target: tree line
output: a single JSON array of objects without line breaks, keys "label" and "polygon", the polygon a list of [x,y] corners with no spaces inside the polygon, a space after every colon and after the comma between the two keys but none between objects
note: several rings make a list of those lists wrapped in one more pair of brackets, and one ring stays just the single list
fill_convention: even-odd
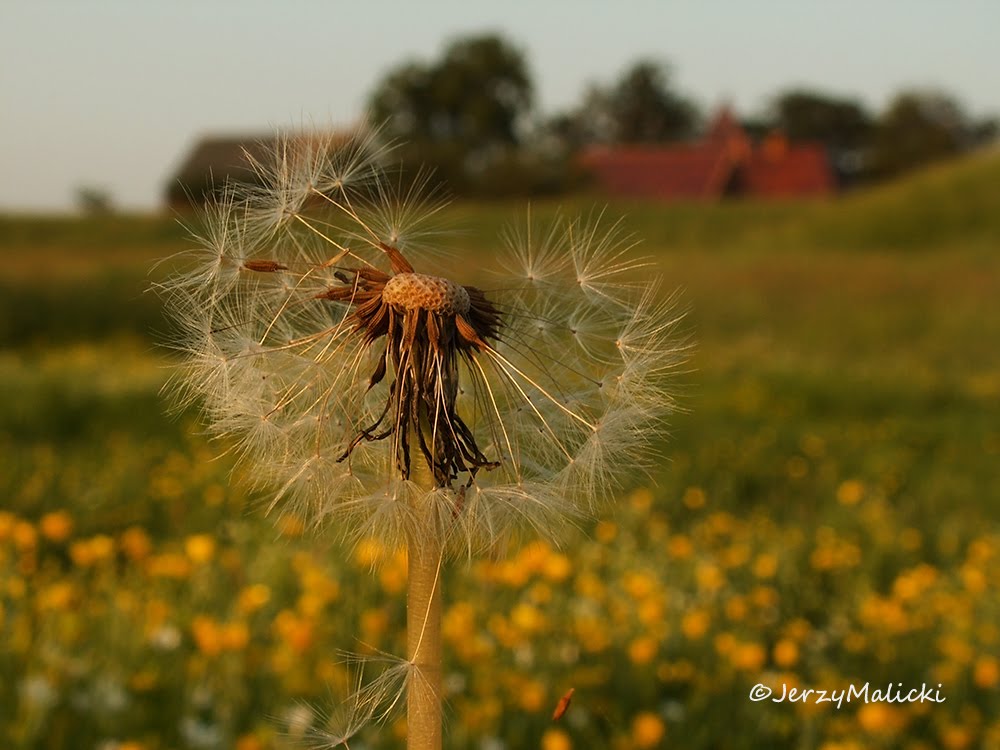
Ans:
[{"label": "tree line", "polygon": [[[598,144],[661,144],[694,138],[706,122],[706,114],[693,99],[677,91],[668,65],[649,59],[638,60],[611,84],[591,83],[574,109],[544,116],[536,108],[534,84],[523,52],[497,33],[458,38],[447,45],[436,61],[406,61],[387,72],[370,96],[369,109],[374,120],[385,123],[386,134],[399,141],[404,170],[429,169],[456,194],[489,196],[558,193],[580,187],[585,177],[578,171],[574,157],[581,149]],[[997,120],[973,120],[953,96],[938,90],[908,90],[897,92],[882,112],[872,113],[858,100],[814,90],[792,89],[777,93],[760,113],[741,122],[750,134],[758,136],[778,128],[793,142],[807,140],[824,144],[842,185],[848,186],[892,178],[911,169],[959,154],[997,137]]]}]

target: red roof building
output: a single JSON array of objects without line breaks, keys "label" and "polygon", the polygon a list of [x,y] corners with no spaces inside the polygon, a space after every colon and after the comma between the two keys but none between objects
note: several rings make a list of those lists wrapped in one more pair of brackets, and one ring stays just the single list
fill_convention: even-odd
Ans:
[{"label": "red roof building", "polygon": [[727,108],[716,117],[702,141],[690,143],[662,146],[602,146],[589,148],[580,157],[581,166],[591,174],[600,189],[615,196],[685,200],[712,200],[727,196],[782,197],[823,196],[835,190],[835,178],[824,148],[821,144],[791,144],[781,133],[773,133],[755,145]]}]

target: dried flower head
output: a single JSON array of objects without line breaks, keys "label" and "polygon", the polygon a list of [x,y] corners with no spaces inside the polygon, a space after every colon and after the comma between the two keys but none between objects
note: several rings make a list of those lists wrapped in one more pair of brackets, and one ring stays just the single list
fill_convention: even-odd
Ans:
[{"label": "dried flower head", "polygon": [[683,356],[674,336],[678,315],[615,227],[604,232],[595,221],[558,220],[540,235],[532,225],[504,237],[507,250],[489,280],[473,285],[467,275],[476,257],[443,256],[430,222],[441,206],[418,188],[403,190],[383,168],[384,152],[373,133],[360,132],[346,138],[310,137],[284,140],[269,160],[254,161],[259,186],[228,185],[206,210],[205,227],[191,265],[165,285],[186,362],[175,383],[183,398],[200,403],[213,433],[230,438],[252,482],[274,490],[271,501],[356,538],[373,535],[395,544],[430,532],[445,536],[452,550],[474,551],[494,544],[522,522],[547,533],[606,497],[620,478],[643,464],[672,405],[665,378]]}]

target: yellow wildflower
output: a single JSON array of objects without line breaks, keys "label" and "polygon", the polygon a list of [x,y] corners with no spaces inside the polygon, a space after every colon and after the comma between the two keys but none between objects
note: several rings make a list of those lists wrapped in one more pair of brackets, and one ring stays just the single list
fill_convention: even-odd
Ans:
[{"label": "yellow wildflower", "polygon": [[92,552],[96,561],[101,562],[111,559],[115,553],[115,544],[114,539],[106,535],[96,535],[89,540]]},{"label": "yellow wildflower", "polygon": [[531,586],[528,590],[528,598],[533,602],[539,604],[545,604],[551,601],[553,593],[551,586],[544,582],[538,581]]},{"label": "yellow wildflower", "polygon": [[644,665],[650,663],[656,656],[658,649],[658,644],[655,639],[647,636],[643,636],[632,640],[629,644],[628,649],[629,658],[632,663],[638,665]]},{"label": "yellow wildflower", "polygon": [[[361,615],[361,629],[364,639],[369,642],[374,642],[387,632],[390,622],[389,613],[383,608],[377,609],[366,609]],[[471,631],[466,631],[467,638]]]},{"label": "yellow wildflower", "polygon": [[544,561],[542,569],[542,573],[549,581],[559,582],[564,580],[569,576],[572,571],[572,564],[570,560],[566,555],[553,551]]},{"label": "yellow wildflower", "polygon": [[598,601],[604,598],[606,591],[605,584],[601,578],[588,571],[583,571],[576,576],[575,583],[575,590],[580,596]]},{"label": "yellow wildflower", "polygon": [[724,536],[731,535],[735,530],[737,523],[736,519],[732,514],[720,511],[711,514],[707,520],[705,526],[711,534],[715,535]]},{"label": "yellow wildflower", "polygon": [[703,489],[697,486],[687,487],[683,495],[682,501],[687,508],[694,510],[702,508],[706,502],[706,496]]},{"label": "yellow wildflower", "polygon": [[519,686],[517,693],[517,700],[519,704],[525,711],[534,712],[540,711],[547,702],[547,696],[545,688],[543,684],[537,680],[529,680],[524,684]]},{"label": "yellow wildflower", "polygon": [[246,587],[242,589],[238,597],[237,606],[240,611],[245,614],[249,614],[259,609],[268,603],[271,597],[271,589],[266,585],[258,583]]},{"label": "yellow wildflower", "polygon": [[149,556],[152,548],[152,543],[147,533],[141,527],[133,526],[127,529],[122,533],[119,543],[122,550],[127,557],[134,561],[142,560]]},{"label": "yellow wildflower", "polygon": [[644,625],[648,627],[659,626],[665,622],[664,613],[664,606],[662,600],[658,598],[654,599],[650,598],[643,601],[639,604],[637,612],[639,621]]},{"label": "yellow wildflower", "polygon": [[568,735],[560,729],[551,728],[546,730],[542,737],[541,746],[542,750],[572,750],[572,743]]},{"label": "yellow wildflower", "polygon": [[189,535],[185,541],[185,552],[190,560],[197,565],[202,565],[211,561],[215,554],[216,545],[215,540],[209,535],[205,534]]},{"label": "yellow wildflower", "polygon": [[451,642],[460,642],[468,638],[471,633],[475,632],[475,608],[469,602],[459,601],[449,607],[442,619],[442,634],[445,639]]},{"label": "yellow wildflower", "polygon": [[970,542],[967,551],[967,557],[969,562],[977,564],[984,564],[990,561],[994,556],[996,552],[994,541],[989,537],[981,537]]},{"label": "yellow wildflower", "polygon": [[379,580],[383,590],[391,594],[398,594],[405,588],[408,574],[408,558],[405,548],[396,550],[394,554],[385,560],[385,564],[379,572]]},{"label": "yellow wildflower", "polygon": [[755,586],[750,592],[750,599],[754,606],[759,609],[764,609],[777,606],[779,599],[779,595],[776,589],[770,586]]},{"label": "yellow wildflower", "polygon": [[745,597],[737,595],[728,598],[725,603],[724,607],[725,613],[728,619],[738,622],[743,620],[746,616],[749,609]]},{"label": "yellow wildflower", "polygon": [[203,494],[203,498],[206,505],[210,507],[221,505],[225,498],[226,489],[218,483],[212,483],[205,487]]},{"label": "yellow wildflower", "polygon": [[27,592],[27,585],[23,578],[16,576],[11,576],[6,583],[7,594],[14,599],[20,599],[24,597]]},{"label": "yellow wildflower", "polygon": [[774,555],[770,553],[760,553],[754,560],[752,567],[752,571],[755,577],[763,579],[768,579],[773,578],[777,571],[778,567],[778,558]]},{"label": "yellow wildflower", "polygon": [[216,621],[209,616],[199,615],[194,618],[191,624],[191,632],[198,649],[207,656],[214,656],[220,653],[223,647],[222,633]]},{"label": "yellow wildflower", "polygon": [[905,723],[905,716],[899,709],[884,703],[873,703],[862,704],[857,713],[857,720],[862,729],[871,734],[881,734],[892,735],[898,733],[903,727]]},{"label": "yellow wildflower", "polygon": [[604,620],[591,616],[584,616],[576,617],[574,624],[576,635],[582,648],[587,652],[594,653],[607,649],[611,644],[611,638]]},{"label": "yellow wildflower", "polygon": [[38,599],[39,608],[53,610],[67,610],[76,597],[76,592],[73,584],[67,581],[59,581],[44,588],[39,592]]},{"label": "yellow wildflower", "polygon": [[128,683],[130,688],[135,691],[141,693],[147,692],[156,687],[159,679],[157,672],[151,669],[144,669],[134,674],[129,678]]},{"label": "yellow wildflower", "polygon": [[180,579],[187,578],[191,572],[191,564],[188,558],[182,555],[175,553],[166,553],[149,558],[148,571],[150,576],[157,577]]},{"label": "yellow wildflower", "polygon": [[252,734],[245,734],[236,739],[235,750],[264,750],[264,744],[258,737]]},{"label": "yellow wildflower", "polygon": [[684,535],[679,534],[670,537],[667,543],[667,551],[669,556],[675,559],[688,559],[693,555],[694,551],[693,545],[688,537]]},{"label": "yellow wildflower", "polygon": [[310,622],[298,616],[290,610],[281,611],[275,618],[274,627],[280,638],[294,651],[300,653],[305,652],[313,643],[313,627]]},{"label": "yellow wildflower", "polygon": [[652,504],[654,498],[651,490],[644,487],[635,490],[629,498],[629,503],[634,510],[640,513],[648,512]]},{"label": "yellow wildflower", "polygon": [[786,668],[794,666],[798,662],[799,656],[799,650],[797,645],[793,640],[787,639],[781,639],[775,645],[773,649],[773,661],[779,666]]},{"label": "yellow wildflower", "polygon": [[74,542],[70,547],[70,557],[78,567],[90,567],[113,556],[114,552],[114,542],[110,537],[103,535],[98,535],[91,538]]},{"label": "yellow wildflower", "polygon": [[6,511],[0,511],[0,541],[3,541],[9,538],[17,521],[17,517]]},{"label": "yellow wildflower", "polygon": [[611,521],[603,520],[596,525],[595,534],[597,540],[603,544],[607,544],[611,542],[617,537],[618,531],[617,524]]},{"label": "yellow wildflower", "polygon": [[981,569],[971,564],[963,564],[959,570],[959,575],[966,590],[973,594],[981,594],[986,590],[988,583],[985,575]]},{"label": "yellow wildflower", "polygon": [[725,584],[725,578],[720,568],[716,564],[705,562],[697,565],[695,572],[695,578],[699,589],[704,592],[711,593],[719,590]]},{"label": "yellow wildflower", "polygon": [[709,613],[701,609],[695,609],[684,614],[681,621],[681,631],[689,640],[696,640],[702,638],[707,631],[711,620]]},{"label": "yellow wildflower", "polygon": [[738,644],[738,642],[732,633],[724,632],[715,636],[713,640],[715,649],[718,654],[723,656],[732,654]]},{"label": "yellow wildflower", "polygon": [[903,601],[912,601],[920,598],[935,581],[938,573],[934,567],[926,564],[922,564],[900,574],[893,583],[893,593],[895,597]]},{"label": "yellow wildflower", "polygon": [[971,645],[964,639],[956,635],[944,635],[939,638],[937,645],[939,651],[951,661],[960,665],[966,665],[972,663],[974,656],[974,651]]},{"label": "yellow wildflower", "polygon": [[649,596],[656,591],[656,582],[655,577],[644,571],[626,573],[623,579],[623,587],[628,594],[634,599],[643,599]]},{"label": "yellow wildflower", "polygon": [[819,458],[823,456],[826,450],[826,444],[823,438],[814,434],[805,434],[800,442],[800,446],[803,452],[811,458]]},{"label": "yellow wildflower", "polygon": [[809,621],[803,618],[795,618],[785,626],[784,631],[787,637],[800,642],[804,641],[812,632],[812,626]]},{"label": "yellow wildflower", "polygon": [[43,536],[51,542],[60,543],[65,541],[71,536],[73,529],[73,522],[72,518],[66,510],[61,510],[45,514],[39,521],[39,528]]},{"label": "yellow wildflower", "polygon": [[954,724],[948,724],[940,732],[941,745],[947,750],[965,750],[970,747],[973,741],[973,737],[970,730],[966,727]]},{"label": "yellow wildflower", "polygon": [[356,546],[354,550],[354,560],[359,567],[373,568],[385,557],[385,550],[382,544],[377,539],[367,538],[360,541]]},{"label": "yellow wildflower", "polygon": [[750,556],[750,549],[747,545],[740,543],[734,543],[723,551],[722,557],[723,563],[727,568],[736,568],[740,567],[746,563]]},{"label": "yellow wildflower", "polygon": [[654,713],[648,712],[640,712],[632,721],[632,740],[635,748],[652,748],[657,746],[664,737],[666,727],[662,719]]},{"label": "yellow wildflower", "polygon": [[20,550],[26,550],[33,549],[37,543],[37,532],[33,525],[27,521],[19,520],[14,523],[11,535],[16,548]]},{"label": "yellow wildflower", "polygon": [[305,525],[301,519],[294,515],[286,513],[279,518],[277,523],[280,535],[289,538],[295,538],[301,536],[305,530]]},{"label": "yellow wildflower", "polygon": [[246,623],[241,621],[235,621],[224,624],[221,629],[220,635],[222,648],[233,651],[240,651],[246,648],[250,640],[250,632]]},{"label": "yellow wildflower", "polygon": [[767,657],[767,653],[763,646],[757,643],[737,643],[729,655],[730,660],[735,667],[742,670],[750,672],[757,672],[764,666]]},{"label": "yellow wildflower", "polygon": [[536,608],[528,604],[520,603],[514,607],[510,617],[512,624],[525,633],[534,633],[539,631],[545,627],[545,619],[541,612]]},{"label": "yellow wildflower", "polygon": [[844,635],[842,642],[845,649],[852,653],[860,653],[868,646],[868,639],[863,633],[856,631],[851,631]]},{"label": "yellow wildflower", "polygon": [[837,501],[843,505],[850,506],[856,505],[863,497],[865,492],[864,486],[860,481],[851,479],[843,482],[838,486],[836,493]]},{"label": "yellow wildflower", "polygon": [[974,662],[973,671],[973,682],[979,687],[985,689],[991,689],[996,687],[1000,682],[1000,663],[994,656],[982,656]]}]

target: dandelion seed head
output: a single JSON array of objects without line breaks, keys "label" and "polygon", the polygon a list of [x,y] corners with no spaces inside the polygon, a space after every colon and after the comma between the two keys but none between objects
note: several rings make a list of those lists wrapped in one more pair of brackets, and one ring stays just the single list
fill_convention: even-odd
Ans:
[{"label": "dandelion seed head", "polygon": [[468,313],[470,306],[469,294],[464,288],[444,278],[414,273],[402,273],[394,276],[387,281],[382,291],[382,300],[389,305],[410,311],[421,309],[430,312],[448,315],[460,314],[464,315]]},{"label": "dandelion seed head", "polygon": [[374,537],[391,546],[437,533],[459,555],[491,550],[520,527],[548,536],[582,515],[592,513],[647,457],[672,408],[668,376],[685,357],[677,337],[676,301],[663,295],[621,229],[598,216],[577,220],[560,217],[542,229],[532,221],[503,235],[506,251],[480,286],[465,276],[469,262],[445,263],[436,222],[443,202],[428,193],[425,176],[411,185],[387,171],[378,132],[362,130],[348,136],[300,136],[281,139],[268,155],[253,157],[255,185],[228,185],[208,207],[188,266],[163,286],[178,332],[176,347],[182,360],[172,384],[180,405],[198,404],[211,433],[227,441],[252,485],[264,491],[267,504],[353,539]]}]

